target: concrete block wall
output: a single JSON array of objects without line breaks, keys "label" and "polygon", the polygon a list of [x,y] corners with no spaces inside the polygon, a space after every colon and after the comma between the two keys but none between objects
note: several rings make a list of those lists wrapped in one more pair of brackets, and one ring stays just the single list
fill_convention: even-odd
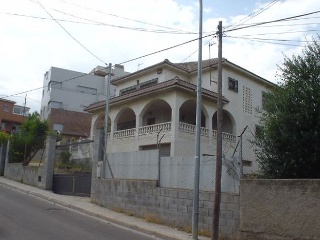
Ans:
[{"label": "concrete block wall", "polygon": [[6,165],[5,170],[4,177],[13,180],[29,185],[33,186],[38,187],[39,184],[38,177],[42,175],[43,167],[33,166],[22,166],[22,163],[11,163]]},{"label": "concrete block wall", "polygon": [[[184,229],[191,229],[192,223],[193,195],[193,191],[191,190],[164,188],[157,187],[157,181],[151,180],[115,180],[98,178],[94,177],[91,192],[91,200],[96,203],[105,207],[116,210],[120,210],[126,213],[143,218],[150,217],[154,217],[168,225]],[[239,221],[239,194],[223,193],[221,198],[220,227],[220,233],[227,239],[235,239],[238,231]],[[214,192],[200,192],[199,200],[199,230],[204,230],[208,232],[212,232],[213,211],[213,206]]]},{"label": "concrete block wall", "polygon": [[54,158],[55,154],[56,138],[53,136],[48,136],[47,138],[45,151],[44,156],[44,166],[25,166],[21,163],[10,163],[8,154],[6,157],[6,161],[4,169],[4,177],[26,184],[37,187],[42,189],[51,190],[52,188],[53,177],[54,165]]},{"label": "concrete block wall", "polygon": [[298,239],[313,240],[320,239],[320,179],[304,179],[284,180],[241,180],[240,191],[241,196],[240,205],[240,212],[241,220],[239,230],[239,238],[246,240],[281,240]]}]

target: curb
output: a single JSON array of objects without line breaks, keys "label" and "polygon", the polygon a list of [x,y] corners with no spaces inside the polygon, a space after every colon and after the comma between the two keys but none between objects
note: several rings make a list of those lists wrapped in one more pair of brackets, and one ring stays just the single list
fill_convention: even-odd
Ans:
[{"label": "curb", "polygon": [[[181,240],[181,238],[178,238],[162,234],[163,233],[155,232],[155,231],[140,227],[136,225],[129,224],[106,216],[101,214],[95,213],[93,212],[80,207],[75,206],[71,204],[52,198],[43,195],[32,191],[33,190],[26,190],[7,183],[1,182],[0,183],[1,186],[12,189],[40,199],[44,200],[78,212],[110,222],[127,228],[141,232],[148,235],[163,239],[164,240]],[[55,194],[51,191],[48,191],[53,194]],[[43,191],[47,191],[49,190],[45,190]]]}]

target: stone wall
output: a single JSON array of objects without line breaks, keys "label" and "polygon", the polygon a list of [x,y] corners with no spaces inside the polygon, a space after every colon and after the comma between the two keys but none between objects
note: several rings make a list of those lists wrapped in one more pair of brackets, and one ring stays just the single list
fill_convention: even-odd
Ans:
[{"label": "stone wall", "polygon": [[[29,185],[33,186],[38,187],[39,183],[38,179],[39,180],[41,181],[42,171],[43,173],[43,167],[35,166],[22,166],[22,163],[9,163],[11,164],[7,164],[5,168],[5,172],[4,176],[9,179],[13,180]],[[37,178],[40,176],[40,179]]]},{"label": "stone wall", "polygon": [[[91,200],[96,203],[105,207],[139,217],[156,219],[167,225],[191,230],[192,222],[193,196],[193,191],[189,190],[179,189],[163,188],[157,187],[157,181],[151,180],[117,180],[97,178],[93,177],[91,192]],[[229,239],[235,239],[238,231],[239,219],[239,194],[223,193],[221,198],[220,229],[220,234]],[[199,230],[203,230],[210,233],[212,232],[213,210],[213,206],[214,192],[200,192],[199,211]]]},{"label": "stone wall", "polygon": [[54,160],[55,154],[56,138],[53,136],[48,136],[46,142],[46,146],[44,154],[44,166],[23,166],[22,163],[10,163],[9,157],[7,154],[4,170],[4,177],[26,184],[37,187],[42,189],[51,190],[53,181]]},{"label": "stone wall", "polygon": [[311,240],[320,239],[320,179],[314,180],[303,179],[305,180],[242,180],[240,186],[240,216],[241,220],[239,230],[239,234],[242,239],[280,240],[299,239],[306,239]]}]

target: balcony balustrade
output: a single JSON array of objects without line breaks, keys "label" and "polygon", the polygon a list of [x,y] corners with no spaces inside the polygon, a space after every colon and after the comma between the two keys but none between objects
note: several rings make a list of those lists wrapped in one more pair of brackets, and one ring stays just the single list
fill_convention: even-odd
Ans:
[{"label": "balcony balustrade", "polygon": [[139,128],[139,135],[149,134],[153,133],[157,133],[161,131],[171,131],[171,122],[165,122],[167,123],[163,123],[151,125],[140,127]]},{"label": "balcony balustrade", "polygon": [[[172,129],[172,123],[170,122],[165,122],[167,123],[163,123],[145,126],[139,127],[138,132],[139,136],[145,135],[146,134],[150,134],[167,131],[171,131]],[[131,128],[133,129],[127,129],[114,132],[113,138],[117,139],[132,137],[135,137],[136,133],[136,128]],[[180,132],[184,132],[192,134],[195,134],[196,130],[196,125],[189,124],[187,123],[179,122],[179,130]],[[230,133],[226,133],[224,132],[223,131],[222,136],[223,141],[232,142],[236,142],[236,136]],[[201,128],[201,136],[204,136],[209,137],[209,129],[202,127]],[[217,132],[216,130],[212,130],[212,134],[213,138],[217,138]],[[110,134],[108,134],[108,137],[110,137]]]}]

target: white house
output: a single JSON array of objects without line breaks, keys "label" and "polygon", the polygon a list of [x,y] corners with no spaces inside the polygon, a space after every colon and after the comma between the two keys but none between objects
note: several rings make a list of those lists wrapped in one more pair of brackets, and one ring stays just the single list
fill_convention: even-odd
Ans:
[{"label": "white house", "polygon": [[[109,153],[155,149],[160,146],[160,152],[162,156],[194,156],[195,148],[196,96],[197,68],[197,62],[173,63],[166,59],[159,63],[122,77],[114,78],[110,83],[116,87],[116,95],[110,99],[109,122],[107,149]],[[242,155],[245,173],[256,169],[256,165],[254,151],[249,140],[253,137],[259,121],[257,109],[262,107],[264,93],[276,85],[227,60],[223,59],[222,65],[223,123],[223,153],[226,158],[230,158],[233,154]],[[216,119],[217,103],[217,59],[203,60],[202,86],[201,155],[216,155],[216,131],[217,123]],[[85,110],[92,113],[91,130],[91,137],[95,129],[104,128],[105,101],[99,101],[88,106]],[[239,135],[244,131],[243,137],[242,152],[238,149]]]},{"label": "white house", "polygon": [[[95,102],[104,100],[106,98],[105,89],[106,89],[105,84],[106,68],[98,66],[89,73],[84,73],[55,67],[51,67],[44,75],[40,115],[43,120],[49,120],[52,129],[61,132],[66,142],[73,138],[86,137],[90,136],[91,114],[82,110],[86,107]],[[113,70],[114,74],[114,77],[120,77],[126,74],[122,65],[115,65]],[[115,87],[111,85],[111,96],[115,96]]]}]

